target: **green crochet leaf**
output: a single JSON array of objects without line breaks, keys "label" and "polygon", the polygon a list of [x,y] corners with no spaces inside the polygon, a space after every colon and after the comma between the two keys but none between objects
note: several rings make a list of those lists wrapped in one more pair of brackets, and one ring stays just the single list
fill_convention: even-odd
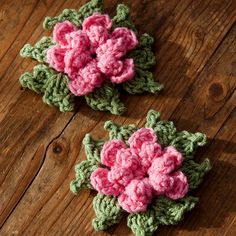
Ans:
[{"label": "green crochet leaf", "polygon": [[134,58],[135,66],[135,67],[143,70],[147,70],[154,66],[156,63],[156,59],[154,54],[152,50],[152,45],[154,42],[154,38],[147,34],[143,34],[140,38],[139,40],[140,40],[138,47],[130,52],[127,56],[127,57],[131,57]]},{"label": "green crochet leaf", "polygon": [[127,225],[132,229],[133,233],[137,236],[150,236],[157,230],[158,226],[158,222],[156,219],[156,212],[152,209],[150,209],[145,212],[139,213],[130,214],[128,217],[127,221]]},{"label": "green crochet leaf", "polygon": [[160,121],[160,113],[150,110],[147,116],[147,121],[145,127],[150,128],[152,128],[155,132],[157,134],[158,140],[163,146],[168,146],[171,142],[176,136],[176,129],[173,122],[171,121]]},{"label": "green crochet leaf", "polygon": [[52,37],[47,37],[45,36],[40,40],[33,46],[32,46],[29,44],[25,44],[23,48],[21,49],[20,54],[23,57],[28,58],[32,58],[38,61],[39,62],[46,62],[46,51],[51,47],[55,45],[55,44],[52,39]]},{"label": "green crochet leaf", "polygon": [[146,118],[146,122],[145,126],[146,128],[150,128],[154,129],[156,124],[156,123],[160,121],[160,112],[158,112],[154,110],[149,110],[147,115]]},{"label": "green crochet leaf", "polygon": [[91,0],[91,1],[82,6],[79,10],[69,9],[65,9],[59,16],[53,17],[46,17],[44,21],[43,26],[46,29],[52,29],[55,25],[56,23],[65,21],[66,20],[70,21],[71,22],[75,25],[79,27],[81,26],[84,19],[90,16],[95,12],[103,12],[103,1],[101,0]]},{"label": "green crochet leaf", "polygon": [[109,111],[113,114],[117,115],[121,115],[126,109],[123,103],[120,101],[118,88],[113,84],[109,83],[104,83],[101,88],[95,89],[95,91],[86,96],[85,96],[87,104],[93,109],[96,110],[105,111]]},{"label": "green crochet leaf", "polygon": [[181,169],[183,172],[187,177],[190,191],[197,188],[202,181],[203,181],[203,177],[211,170],[211,165],[209,159],[206,159],[200,164],[197,163],[192,160],[187,160],[189,159],[185,160]]},{"label": "green crochet leaf", "polygon": [[135,70],[136,74],[134,78],[132,80],[122,83],[122,86],[125,91],[131,94],[140,94],[146,92],[157,94],[161,91],[163,90],[163,85],[160,84],[154,80],[153,75],[150,71],[140,69],[136,68]]},{"label": "green crochet leaf", "polygon": [[21,76],[19,80],[23,88],[28,88],[38,93],[44,93],[43,99],[44,103],[58,107],[62,113],[63,112],[72,111],[74,108],[74,97],[69,90],[67,86],[68,80],[66,76],[60,73],[56,72],[45,65],[38,65],[34,67],[33,73],[26,72]]},{"label": "green crochet leaf", "polygon": [[146,33],[145,33],[141,35],[139,39],[139,43],[137,49],[138,51],[138,49],[147,48],[151,49],[154,43],[154,38],[148,34]]},{"label": "green crochet leaf", "polygon": [[113,22],[113,26],[114,28],[119,27],[125,27],[130,29],[134,31],[135,32],[137,31],[135,26],[132,20],[130,15],[130,11],[129,7],[123,4],[119,4],[117,7],[117,13],[112,20]]},{"label": "green crochet leaf", "polygon": [[156,94],[160,92],[163,88],[163,85],[160,84],[154,80],[153,73],[148,70],[149,69],[154,65],[155,65],[156,61],[154,53],[152,51],[152,46],[154,42],[154,38],[149,35],[145,33],[140,37],[138,47],[131,52],[126,56],[134,59],[136,76],[133,79],[122,84],[124,90],[131,94],[139,94],[144,92],[148,92]]},{"label": "green crochet leaf", "polygon": [[93,189],[92,185],[90,183],[90,177],[93,171],[97,169],[99,166],[99,164],[98,163],[91,160],[85,160],[75,166],[75,172],[76,178],[70,184],[70,190],[75,194],[77,194],[82,188],[86,188]]},{"label": "green crochet leaf", "polygon": [[154,202],[151,206],[151,208],[155,211],[156,217],[157,222],[158,220],[158,224],[165,225],[175,225],[180,222],[183,218],[185,213],[192,210],[195,206],[198,201],[198,198],[189,196],[179,200],[172,200],[165,197],[160,197],[156,198]]},{"label": "green crochet leaf", "polygon": [[134,125],[121,126],[112,122],[113,121],[107,121],[104,126],[105,130],[107,130],[109,132],[109,136],[110,140],[115,139],[119,139],[125,141],[127,144],[127,142],[129,138],[132,134],[134,132],[137,130],[136,126]]},{"label": "green crochet leaf", "polygon": [[193,154],[194,155],[197,148],[197,147],[206,145],[207,141],[206,135],[202,133],[199,132],[195,133],[191,133],[187,131],[184,131],[177,133],[175,138],[174,138],[170,144],[171,145],[175,146],[185,157],[186,158],[193,158]]},{"label": "green crochet leaf", "polygon": [[93,139],[90,134],[86,134],[83,140],[83,144],[85,148],[85,150],[86,156],[88,160],[100,163],[100,154],[102,147],[104,143],[104,141],[98,141]]},{"label": "green crochet leaf", "polygon": [[105,230],[111,226],[118,223],[121,220],[123,211],[122,210],[119,206],[117,200],[117,198],[108,196],[101,194],[97,194],[93,201],[93,206],[95,210],[96,216],[95,220],[93,218],[92,224],[95,230]]},{"label": "green crochet leaf", "polygon": [[148,111],[147,120],[145,127],[153,128],[157,135],[159,141],[163,146],[167,146],[170,145],[174,146],[183,154],[185,158],[192,158],[197,148],[197,147],[206,145],[207,141],[206,140],[206,135],[202,133],[196,132],[198,133],[191,133],[187,131],[185,131],[177,132],[174,123],[171,121],[161,121],[160,118],[160,113],[153,110]]}]

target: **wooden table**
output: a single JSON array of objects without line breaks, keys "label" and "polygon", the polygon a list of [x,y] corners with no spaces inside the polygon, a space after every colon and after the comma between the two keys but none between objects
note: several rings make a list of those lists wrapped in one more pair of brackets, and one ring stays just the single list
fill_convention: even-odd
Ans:
[{"label": "wooden table", "polygon": [[[165,85],[165,90],[160,96],[146,95],[136,96],[122,95],[122,99],[128,107],[128,111],[121,117],[91,110],[82,99],[75,113],[61,113],[55,108],[49,107],[43,103],[40,96],[28,90],[22,90],[18,81],[19,76],[26,71],[31,71],[35,62],[19,57],[19,50],[27,42],[34,43],[45,33],[42,27],[43,17],[56,15],[65,8],[79,8],[86,0],[28,0],[22,1],[0,0],[0,125],[0,184],[0,214],[1,236],[16,235],[119,235],[132,235],[131,231],[126,225],[126,219],[106,232],[96,233],[91,226],[91,221],[94,216],[92,205],[94,194],[85,189],[79,196],[74,196],[69,189],[69,183],[74,177],[74,165],[86,157],[81,142],[86,133],[90,132],[97,138],[106,138],[107,134],[103,129],[103,122],[110,119],[122,124],[133,123],[142,126],[147,112],[150,108],[158,110],[162,113],[162,118],[173,120],[179,130],[200,131],[205,132],[209,138],[209,145],[198,152],[195,159],[200,160],[207,156],[211,161],[213,168],[194,195],[200,197],[200,202],[195,210],[188,214],[180,225],[175,227],[160,227],[157,235],[236,235],[236,141],[235,137],[236,117],[236,92],[236,0],[133,0],[124,0],[132,9],[132,16],[140,32],[148,32],[156,38],[155,51],[158,62],[154,72],[157,79]],[[114,13],[118,0],[105,0],[105,6],[110,13]]]}]

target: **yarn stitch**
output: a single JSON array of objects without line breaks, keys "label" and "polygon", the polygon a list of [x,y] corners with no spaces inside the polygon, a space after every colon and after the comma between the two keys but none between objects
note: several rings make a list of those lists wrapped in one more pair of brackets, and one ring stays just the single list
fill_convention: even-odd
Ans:
[{"label": "yarn stitch", "polygon": [[97,190],[98,193],[93,202],[93,206],[97,217],[91,222],[95,230],[104,230],[120,221],[124,212],[129,212],[127,224],[137,236],[152,235],[160,225],[174,225],[181,221],[185,213],[193,209],[198,201],[198,198],[189,196],[190,191],[198,187],[206,174],[211,168],[209,160],[205,159],[201,164],[196,163],[193,159],[197,147],[206,145],[206,135],[201,133],[192,133],[185,131],[178,132],[175,127],[173,122],[169,121],[160,120],[160,113],[152,110],[148,113],[145,128],[138,129],[135,125],[121,126],[116,124],[111,121],[107,121],[104,127],[109,133],[110,140],[108,142],[93,140],[89,134],[85,135],[84,142],[87,159],[76,165],[76,178],[71,183],[70,187],[72,192],[76,194],[84,187]]},{"label": "yarn stitch", "polygon": [[[47,78],[49,88],[44,87],[48,94],[50,101],[44,97],[42,98],[45,103],[59,107],[62,112],[71,111],[74,109],[74,96],[84,96],[87,103],[93,110],[109,111],[113,114],[120,115],[126,110],[124,105],[120,100],[120,88],[131,94],[139,94],[144,92],[148,92],[158,94],[164,87],[155,81],[153,73],[149,71],[155,64],[155,57],[152,51],[153,38],[146,33],[137,38],[137,30],[131,19],[129,8],[123,4],[118,5],[116,14],[112,19],[103,13],[103,0],[91,0],[78,10],[70,9],[65,9],[59,16],[51,17],[46,17],[43,25],[45,29],[53,29],[53,37],[45,36],[34,45],[26,44],[20,52],[22,57],[32,58],[45,65],[45,69],[50,66],[50,74],[52,78]],[[20,82],[23,87],[36,91],[38,87],[41,87],[41,76],[34,72],[38,67],[37,65],[32,73],[27,72],[28,77],[20,78]],[[58,93],[63,97],[69,97],[67,106],[68,108],[61,108],[58,104]],[[57,84],[57,88],[63,87],[67,84],[68,89],[55,93],[50,85]],[[52,81],[59,77],[63,77],[65,80]],[[117,84],[121,84],[118,88]]]},{"label": "yarn stitch", "polygon": [[93,15],[85,19],[82,25],[82,29],[78,30],[73,24],[68,21],[56,24],[53,31],[53,39],[58,44],[47,51],[47,61],[49,65],[59,72],[65,72],[68,76],[70,80],[68,85],[70,90],[74,95],[79,96],[90,94],[96,87],[101,87],[103,81],[108,78],[114,83],[120,83],[132,79],[134,75],[134,60],[131,58],[122,59],[127,52],[135,48],[138,43],[136,36],[132,31],[124,27],[119,27],[110,33],[112,22],[108,15],[103,15],[99,13],[94,13]]},{"label": "yarn stitch", "polygon": [[154,196],[166,195],[168,197],[175,200],[184,197],[188,191],[188,184],[186,176],[180,171],[173,172],[180,168],[183,160],[182,154],[173,147],[171,146],[167,147],[163,150],[157,142],[157,138],[153,130],[149,128],[142,128],[132,134],[128,141],[129,145],[128,149],[122,140],[112,140],[105,143],[101,151],[101,163],[111,169],[100,168],[96,169],[91,175],[91,183],[94,189],[103,194],[113,196],[118,196],[119,205],[127,212],[135,212],[146,211],[148,205]]}]

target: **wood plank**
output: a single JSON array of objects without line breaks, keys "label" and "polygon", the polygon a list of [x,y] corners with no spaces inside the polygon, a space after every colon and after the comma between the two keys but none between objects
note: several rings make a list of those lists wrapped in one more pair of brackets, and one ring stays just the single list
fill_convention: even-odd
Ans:
[{"label": "wood plank", "polygon": [[[217,149],[217,136],[232,143],[235,135],[227,137],[227,127],[232,129],[235,122],[233,109],[235,105],[234,82],[236,78],[229,74],[234,70],[230,67],[225,71],[224,66],[234,62],[233,52],[235,52],[235,34],[233,30],[227,36],[222,47],[215,51],[235,21],[235,5],[233,1],[171,1],[170,5],[163,1],[135,1],[124,1],[132,6],[133,15],[137,24],[144,31],[151,32],[157,37],[156,52],[158,63],[155,73],[166,86],[165,92],[159,98],[150,95],[136,96],[122,96],[127,103],[129,110],[123,117],[115,117],[111,115],[92,111],[84,103],[71,121],[73,114],[60,114],[55,109],[44,106],[39,97],[29,92],[21,92],[14,90],[17,94],[17,99],[8,105],[14,92],[10,92],[13,84],[19,90],[17,81],[1,86],[11,95],[4,99],[0,136],[2,156],[0,163],[3,183],[1,187],[4,207],[1,220],[7,219],[1,231],[2,235],[16,234],[21,235],[94,235],[91,225],[91,220],[94,215],[91,204],[94,194],[84,191],[77,197],[73,196],[69,191],[68,184],[74,176],[73,166],[78,161],[85,158],[81,142],[84,134],[91,131],[96,138],[105,138],[106,134],[102,128],[104,120],[112,119],[120,123],[134,123],[142,125],[144,121],[144,114],[150,107],[161,111],[165,119],[171,117],[176,121],[179,128],[185,128],[193,131],[201,127],[214,140],[209,148],[217,154],[217,150],[223,152],[228,147],[227,143]],[[204,204],[211,200],[211,196],[217,189],[214,177],[211,176],[197,193],[203,198],[199,210],[191,213],[190,218],[179,227],[162,228],[159,233],[174,235],[181,233],[188,235],[217,232],[212,224],[210,229],[201,225],[204,220],[202,211],[208,211]],[[131,235],[131,231],[126,226],[125,218],[120,225],[106,232],[96,233],[96,235]],[[219,74],[219,84],[223,86],[223,93],[215,93],[215,80],[215,74]],[[113,11],[118,1],[105,1],[106,5],[109,10]],[[233,210],[225,228],[220,224],[221,232],[234,222]],[[221,167],[217,173],[217,179],[222,178],[219,186],[224,187],[224,173],[220,174]],[[202,115],[198,118],[202,111],[202,104],[206,104],[207,117]],[[208,220],[217,212],[217,208],[206,216]],[[221,201],[217,201],[210,206],[220,207]],[[12,69],[11,78],[16,78],[17,72]],[[226,129],[223,133],[219,131],[224,122]],[[227,179],[235,173],[228,167],[229,173]],[[213,114],[217,119],[210,119],[205,123],[207,118]],[[227,204],[226,211],[222,210],[225,215],[229,207],[234,205]],[[35,113],[44,114],[39,120]],[[210,85],[207,95],[204,86]],[[234,50],[228,57],[227,50]],[[205,193],[211,183],[211,191]],[[17,59],[15,63],[19,65],[22,61]],[[71,5],[75,5],[77,1],[71,1]],[[228,199],[224,194],[221,200]],[[30,106],[33,97],[34,106]],[[204,99],[209,99],[208,103],[204,103]],[[206,150],[205,155],[212,154]],[[219,214],[219,220],[224,218]],[[32,62],[25,66],[30,67]],[[3,79],[9,81],[10,77]],[[211,160],[215,157],[210,155]],[[191,224],[188,229],[187,223]],[[201,228],[196,230],[195,226]]]}]

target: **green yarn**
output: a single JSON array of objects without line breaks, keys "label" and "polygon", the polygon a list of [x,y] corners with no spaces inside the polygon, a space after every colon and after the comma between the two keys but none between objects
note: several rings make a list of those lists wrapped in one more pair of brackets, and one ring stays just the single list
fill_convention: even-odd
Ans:
[{"label": "green yarn", "polygon": [[85,160],[75,166],[76,179],[71,182],[70,185],[70,190],[75,194],[77,194],[82,188],[86,188],[93,189],[92,185],[90,183],[90,177],[93,171],[96,170],[99,166],[100,165],[96,162],[91,160]]},{"label": "green yarn", "polygon": [[127,220],[127,224],[131,229],[136,236],[150,236],[157,230],[158,226],[158,222],[156,218],[156,214],[155,210],[151,209],[149,209],[145,212],[131,214],[129,215]]},{"label": "green yarn", "polygon": [[144,34],[140,37],[140,41],[138,47],[134,50],[129,53],[128,56],[134,58],[135,66],[140,69],[147,70],[149,69],[156,64],[156,61],[155,56],[151,48],[153,43],[154,43],[154,39],[149,35],[148,34]]},{"label": "green yarn", "polygon": [[23,88],[28,88],[38,93],[44,93],[43,98],[44,103],[58,107],[62,113],[63,112],[72,111],[74,108],[74,98],[67,87],[68,80],[66,76],[56,72],[44,65],[41,64],[34,67],[33,73],[27,72],[21,76],[19,80]]},{"label": "green yarn", "polygon": [[105,230],[111,226],[118,223],[121,220],[123,213],[122,209],[119,206],[116,198],[114,197],[107,196],[102,194],[97,194],[93,201],[93,206],[96,214],[96,218],[92,220],[92,224],[95,230],[99,231],[100,230]]},{"label": "green yarn", "polygon": [[171,121],[160,121],[154,124],[149,127],[152,128],[154,130],[158,137],[158,141],[160,142],[162,146],[168,146],[171,142],[176,136],[176,129],[173,122]]},{"label": "green yarn", "polygon": [[140,38],[139,44],[137,48],[128,54],[128,57],[132,57],[134,59],[136,76],[133,79],[122,84],[124,90],[131,94],[139,94],[144,92],[148,92],[152,93],[157,94],[163,89],[163,85],[162,85],[155,81],[152,71],[151,73],[149,70],[154,64],[155,66],[156,61],[154,53],[152,51],[152,44],[154,43],[154,39],[149,35],[147,34],[143,34]]},{"label": "green yarn", "polygon": [[174,146],[183,154],[185,158],[192,158],[197,148],[198,147],[206,145],[207,142],[205,134],[199,132],[195,133],[191,133],[187,131],[176,132],[176,129],[173,122],[171,121],[160,121],[160,113],[150,110],[148,113],[147,117],[147,121],[145,127],[152,128],[156,133],[159,141],[163,146],[167,146],[170,145]]},{"label": "green yarn", "polygon": [[203,180],[203,178],[211,169],[211,165],[209,159],[205,159],[200,165],[192,160],[185,160],[182,167],[181,166],[181,170],[187,177],[190,191],[191,190],[196,189],[200,184]]},{"label": "green yarn", "polygon": [[113,28],[120,27],[125,27],[130,29],[134,31],[135,32],[137,32],[136,28],[132,20],[130,15],[130,11],[129,7],[123,4],[119,4],[117,7],[117,11],[116,16],[114,16],[112,20],[113,22]]},{"label": "green yarn", "polygon": [[52,37],[48,37],[44,36],[41,40],[36,43],[35,46],[31,46],[30,44],[25,44],[23,48],[21,49],[20,54],[22,57],[31,58],[32,58],[38,61],[39,62],[46,62],[46,51],[51,47],[55,45],[55,44],[52,39]]},{"label": "green yarn", "polygon": [[90,134],[86,134],[83,140],[83,144],[84,146],[87,159],[92,161],[100,163],[100,154],[102,147],[104,143],[104,141],[98,141],[93,139]]},{"label": "green yarn", "polygon": [[71,22],[75,25],[79,27],[81,26],[84,19],[90,16],[95,12],[103,12],[103,1],[101,0],[91,0],[91,1],[82,6],[79,10],[69,9],[64,9],[62,13],[58,16],[54,17],[46,17],[44,21],[43,26],[46,29],[52,29],[55,25],[56,23],[65,21],[66,20],[70,21]]},{"label": "green yarn", "polygon": [[157,229],[159,225],[175,225],[181,221],[182,221],[185,213],[192,210],[195,206],[198,201],[198,198],[192,197],[186,197],[177,201],[174,201],[165,197],[157,197],[146,212],[136,213],[128,215],[128,225],[132,230],[136,236],[151,236]]},{"label": "green yarn", "polygon": [[151,208],[155,210],[156,215],[156,219],[160,225],[175,225],[181,221],[182,221],[185,213],[192,210],[195,206],[198,201],[198,198],[189,196],[186,197],[176,201],[163,197],[156,198],[154,202],[151,206]]},{"label": "green yarn", "polygon": [[127,142],[129,138],[132,134],[132,133],[136,131],[138,129],[133,125],[121,126],[116,124],[111,121],[106,121],[104,126],[105,127],[103,128],[109,132],[109,136],[110,140],[115,139],[119,139],[125,141],[127,144]]},{"label": "green yarn", "polygon": [[[155,63],[155,56],[152,50],[154,39],[147,34],[142,34],[139,40],[139,46],[126,56],[134,59],[135,69],[136,74],[133,79],[122,84],[124,90],[131,94],[139,94],[144,92],[148,92],[156,94],[160,92],[163,88],[163,86],[154,80],[154,76],[149,70]],[[35,73],[34,79],[30,73],[25,73],[21,79],[23,86],[28,88],[38,93],[44,93],[43,101],[48,104],[58,106],[61,111],[70,111],[74,108],[73,101],[73,96],[69,90],[64,88],[64,81],[68,81],[63,73],[53,72],[58,74],[58,77],[53,76],[49,79],[47,75],[47,83],[42,82],[42,73]],[[109,111],[113,114],[120,115],[124,113],[126,109],[123,103],[120,101],[119,96],[118,86],[110,83],[104,83],[102,87],[97,89],[85,97],[87,103],[93,110]],[[55,17],[46,17],[43,25],[45,29],[53,29],[56,23],[68,20],[78,27],[81,27],[84,19],[90,16],[95,12],[103,12],[103,0],[91,0],[80,8],[79,10],[70,9],[66,9],[59,15]],[[47,37],[45,36],[34,45],[27,44],[21,49],[20,54],[23,57],[33,58],[39,62],[44,63],[48,66],[46,60],[46,53],[48,49],[55,45],[51,37]],[[123,4],[119,4],[117,7],[117,12],[113,19],[113,28],[120,27],[126,27],[133,30],[136,33],[137,31],[131,17],[129,7]],[[53,81],[53,78],[58,80],[59,76],[61,79],[58,81]],[[62,86],[63,91],[59,91],[60,86]],[[46,84],[48,84],[50,88],[46,89]],[[52,86],[56,86],[57,87],[53,90]],[[35,76],[40,76],[40,78],[36,78]]]},{"label": "green yarn", "polygon": [[178,133],[177,133],[175,138],[174,138],[170,144],[176,147],[185,157],[186,158],[193,158],[193,154],[194,155],[197,148],[197,147],[206,145],[207,143],[206,135],[202,133],[199,132],[195,133],[191,133],[187,131],[183,131]]},{"label": "green yarn", "polygon": [[131,80],[123,83],[122,86],[125,91],[131,94],[140,94],[146,92],[157,94],[163,89],[163,85],[160,84],[154,80],[153,75],[152,73],[148,71],[144,71],[140,69],[136,68],[136,73],[135,77]]},{"label": "green yarn", "polygon": [[126,109],[123,103],[120,101],[119,96],[119,92],[117,88],[113,83],[107,82],[106,84],[105,82],[101,88],[94,89],[96,90],[85,97],[87,103],[92,109],[96,110],[105,111],[109,111],[113,114],[117,115],[121,115]]},{"label": "green yarn", "polygon": [[[188,158],[188,154],[193,155],[198,146],[203,146],[206,142],[206,137],[204,134],[198,133],[193,134],[186,131],[177,132],[173,122],[169,121],[164,121],[160,119],[160,113],[151,109],[148,113],[145,126],[154,129],[161,143],[167,145],[175,144],[179,149],[183,149],[185,155],[181,170],[187,177],[190,191],[198,187],[206,173],[212,168],[208,159],[199,164]],[[162,196],[155,198],[148,208],[146,212],[135,213],[128,216],[127,224],[137,236],[150,236],[158,229],[159,225],[174,225],[183,219],[185,213],[193,209],[198,201],[198,198],[187,196],[178,200],[172,200]],[[104,141],[93,140],[88,133],[83,141],[87,158],[87,160],[82,162],[75,167],[76,177],[71,183],[70,188],[73,193],[77,193],[82,188],[92,188],[90,181],[90,176],[93,171],[102,165],[100,162],[100,154]],[[103,195],[98,193],[93,202],[93,206],[95,210],[96,216],[92,223],[95,230],[105,230],[110,226],[119,222],[122,216],[123,211],[119,206],[117,202],[117,198]],[[104,127],[109,133],[110,140],[114,139],[118,139],[122,140],[128,144],[128,139],[138,128],[134,125],[118,125],[110,121],[106,121]]]}]

